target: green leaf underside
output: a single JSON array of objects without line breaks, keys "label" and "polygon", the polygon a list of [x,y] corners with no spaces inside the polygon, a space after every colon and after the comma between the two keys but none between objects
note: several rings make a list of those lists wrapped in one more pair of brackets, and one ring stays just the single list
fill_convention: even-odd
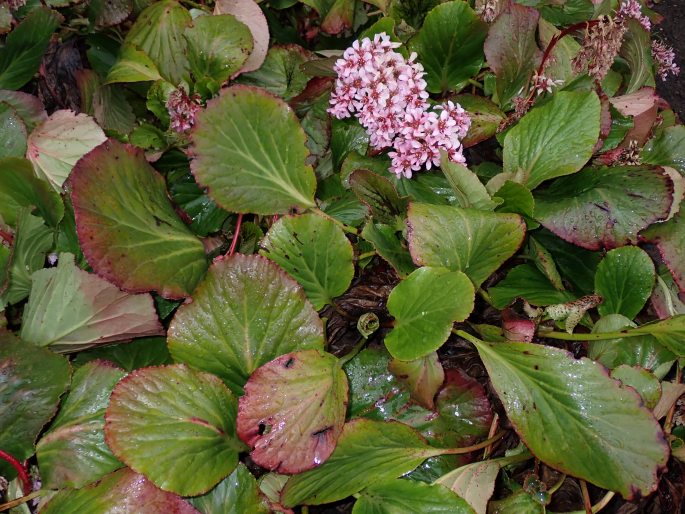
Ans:
[{"label": "green leaf underside", "polygon": [[183,365],[142,368],[135,371],[119,382],[112,393],[106,413],[105,435],[107,443],[114,455],[134,470],[143,474],[161,489],[187,496],[205,493],[236,468],[242,445],[235,436],[236,399],[218,378],[206,373],[196,372]]},{"label": "green leaf underside", "polygon": [[284,214],[295,208],[313,207],[316,182],[312,168],[304,162],[309,154],[305,144],[305,134],[293,112],[285,103],[263,90],[247,86],[233,86],[223,90],[221,96],[210,101],[206,109],[199,114],[192,134],[194,159],[191,163],[191,168],[198,182],[208,187],[210,196],[221,206],[230,212],[249,212],[259,214]]},{"label": "green leaf underside", "polygon": [[304,214],[293,216],[286,216],[278,220],[271,228],[261,243],[262,249],[259,253],[278,264],[294,278],[303,288],[317,311],[347,290],[354,275],[353,252],[352,246],[342,230],[330,220],[316,214]]},{"label": "green leaf underside", "polygon": [[655,490],[657,483],[657,470],[666,464],[668,450],[661,428],[648,410],[643,407],[634,391],[621,388],[618,383],[610,379],[599,365],[587,359],[576,360],[566,351],[529,343],[488,343],[478,342],[476,346],[508,416],[525,443],[540,460],[555,468],[588,481],[600,487],[618,492],[628,499],[638,495],[646,495]]},{"label": "green leaf underside", "polygon": [[673,197],[673,182],[667,175],[660,171],[634,166],[627,167],[588,168],[572,176],[559,179],[548,189],[536,196],[535,215],[542,225],[566,241],[590,250],[610,249],[638,242],[638,232],[653,223],[664,220],[669,214]]},{"label": "green leaf underside", "polygon": [[[600,125],[600,102],[595,92],[558,92],[549,102],[532,110],[522,118],[518,124],[509,131],[504,142],[504,152],[503,156],[504,172],[511,174],[511,179],[533,190],[543,182],[552,178],[575,173],[589,160],[598,137]],[[566,120],[563,124],[558,120]]]},{"label": "green leaf underside", "polygon": [[215,260],[206,277],[194,293],[192,303],[180,307],[170,325],[168,333],[169,350],[176,361],[186,363],[194,368],[212,373],[221,378],[236,395],[242,394],[244,385],[251,374],[262,365],[285,353],[310,349],[323,350],[323,324],[304,295],[300,286],[279,268],[268,260],[256,255],[246,256],[237,254]]},{"label": "green leaf underside", "polygon": [[177,216],[168,198],[163,178],[148,164],[142,151],[109,139],[78,162],[68,181],[75,213],[79,242],[89,263],[98,274],[125,290],[133,292],[156,290],[165,298],[181,298],[189,295],[204,274],[207,266],[203,245]]},{"label": "green leaf underside", "polygon": [[595,278],[595,292],[603,298],[603,302],[598,307],[598,312],[603,316],[610,314],[621,314],[630,319],[634,318],[640,312],[651,295],[655,279],[655,271],[654,264],[648,254],[638,247],[624,247],[610,250],[598,266]]},{"label": "green leaf underside", "polygon": [[420,358],[438,349],[449,337],[453,323],[465,320],[473,310],[475,294],[472,283],[464,273],[443,268],[424,267],[415,271],[393,289],[388,299],[387,305],[389,313],[395,318],[393,330],[385,337],[385,346],[394,358],[407,361]]},{"label": "green leaf underside", "polygon": [[300,504],[315,505],[333,502],[344,498],[380,481],[396,478],[412,470],[428,457],[439,455],[441,450],[430,448],[414,430],[403,424],[396,422],[385,422],[357,419],[346,424],[338,441],[338,445],[329,459],[319,467],[290,478],[282,493],[281,500],[286,507]]},{"label": "green leaf underside", "polygon": [[199,514],[199,512],[180,497],[172,493],[163,491],[154,486],[146,477],[126,468],[110,474],[94,485],[78,489],[63,489],[51,498],[41,512],[45,514],[81,514],[85,512],[92,514],[110,514],[116,512],[134,512],[138,514],[158,514],[162,512],[178,514]]},{"label": "green leaf underside", "polygon": [[[0,448],[22,462],[34,453],[34,442],[42,428],[52,417],[57,407],[60,396],[67,387],[70,377],[70,367],[66,358],[56,355],[48,350],[36,347],[19,339],[8,333],[0,333]],[[9,479],[16,477],[16,472],[3,461],[0,465],[0,474]]]},{"label": "green leaf underside", "polygon": [[258,465],[280,473],[297,474],[317,466],[326,461],[332,453],[345,421],[348,390],[347,379],[334,356],[314,350],[286,354],[260,367],[252,374],[245,387],[245,395],[240,398],[237,425],[238,436],[252,448],[251,457]]},{"label": "green leaf underside", "polygon": [[513,214],[501,214],[447,206],[442,206],[418,203],[411,203],[407,221],[408,229],[409,249],[415,264],[426,266],[444,267],[451,270],[464,272],[477,287],[518,250],[525,236],[525,223],[520,216]]},{"label": "green leaf underside", "polygon": [[39,270],[33,274],[29,301],[24,311],[21,338],[39,346],[47,346],[56,351],[70,352],[84,349],[94,346],[139,337],[165,334],[159,321],[150,295],[133,295],[123,292],[108,282],[76,267],[73,254],[61,254],[58,267]]},{"label": "green leaf underside", "polygon": [[425,514],[475,514],[472,508],[461,498],[447,488],[439,484],[431,485],[419,482],[408,480],[397,479],[378,483],[364,490],[354,506],[351,514],[404,514],[418,512]]},{"label": "green leaf underside", "polygon": [[209,492],[204,495],[188,499],[188,501],[203,514],[269,514],[271,511],[260,492],[257,482],[252,474],[244,464],[239,463],[234,471]]},{"label": "green leaf underside", "polygon": [[112,454],[104,441],[104,415],[112,389],[119,380],[125,376],[125,372],[107,362],[93,361],[79,368],[74,374],[70,391],[49,430],[38,443],[37,448],[38,461],[41,471],[41,478],[46,487],[53,489],[68,487],[80,488],[123,466]]}]

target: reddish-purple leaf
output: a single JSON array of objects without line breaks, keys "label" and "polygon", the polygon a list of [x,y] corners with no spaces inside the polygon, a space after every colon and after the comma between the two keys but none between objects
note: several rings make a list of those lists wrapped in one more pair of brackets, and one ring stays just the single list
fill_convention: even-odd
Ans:
[{"label": "reddish-purple leaf", "polygon": [[444,382],[445,374],[436,352],[433,352],[423,357],[410,361],[405,361],[394,359],[388,364],[388,370],[399,380],[407,386],[413,399],[428,409],[434,409],[434,398],[438,390]]},{"label": "reddish-purple leaf", "polygon": [[647,241],[656,244],[659,251],[664,262],[670,271],[680,291],[685,293],[685,218],[682,208],[674,217],[665,223],[655,224],[641,234],[642,238]]},{"label": "reddish-purple leaf", "polygon": [[245,395],[240,398],[237,425],[237,435],[253,449],[251,457],[260,466],[282,473],[299,473],[315,467],[326,461],[334,449],[344,423],[347,404],[348,386],[346,377],[334,356],[315,350],[309,350],[284,355],[262,366],[253,373],[245,387]]},{"label": "reddish-purple leaf", "polygon": [[479,437],[484,436],[488,433],[493,417],[493,411],[484,388],[480,383],[459,369],[451,369],[446,371],[445,385],[438,395],[436,403],[440,418],[449,430],[459,435],[465,441],[472,437]]}]

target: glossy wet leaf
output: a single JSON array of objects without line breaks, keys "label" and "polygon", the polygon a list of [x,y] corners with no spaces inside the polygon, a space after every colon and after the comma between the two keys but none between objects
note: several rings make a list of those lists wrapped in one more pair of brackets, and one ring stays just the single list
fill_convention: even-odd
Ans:
[{"label": "glossy wet leaf", "polygon": [[39,98],[33,95],[19,91],[15,91],[4,89],[0,89],[0,101],[7,103],[16,111],[24,123],[28,131],[32,131],[48,117],[43,104]]},{"label": "glossy wet leaf", "polygon": [[571,354],[559,349],[528,343],[490,343],[478,342],[476,346],[494,387],[503,403],[507,415],[524,442],[539,459],[557,469],[607,489],[617,491],[627,499],[639,494],[646,495],[657,488],[657,471],[666,463],[668,451],[661,428],[648,410],[644,408],[634,391],[622,388],[606,375],[602,367],[587,359],[575,360]]},{"label": "glossy wet leaf", "polygon": [[438,93],[461,89],[467,80],[478,73],[484,61],[482,45],[487,33],[487,26],[465,1],[458,0],[444,3],[431,10],[426,17],[422,26],[418,33],[410,42],[409,49],[418,53],[418,61],[422,63],[426,72],[427,89],[431,92]]},{"label": "glossy wet leaf", "polygon": [[157,290],[164,298],[181,298],[189,295],[205,273],[207,265],[203,246],[176,214],[168,198],[163,177],[148,164],[142,151],[111,139],[91,152],[77,164],[68,182],[75,213],[79,241],[87,260],[96,273],[125,290],[135,292]]},{"label": "glossy wet leaf", "polygon": [[0,150],[0,158],[11,157],[23,157],[26,151],[27,145],[27,129],[23,121],[14,108],[5,102],[0,101],[0,136],[4,143]]},{"label": "glossy wet leaf", "polygon": [[150,295],[133,295],[123,292],[110,283],[77,267],[72,254],[61,254],[57,267],[39,270],[32,275],[31,292],[24,313],[21,334],[23,339],[38,346],[47,346],[58,352],[72,352],[95,346],[138,337],[164,334],[164,330],[159,321]]},{"label": "glossy wet leaf", "polygon": [[409,361],[405,361],[394,359],[390,362],[388,369],[398,380],[406,385],[410,391],[413,398],[426,408],[431,409],[434,407],[434,398],[444,381],[445,377],[445,373],[436,352],[431,353],[418,359]]},{"label": "glossy wet leaf", "polygon": [[117,384],[112,393],[105,417],[105,429],[106,441],[114,455],[134,470],[143,474],[161,489],[187,496],[205,493],[235,469],[238,462],[238,453],[244,449],[235,434],[235,419],[237,412],[237,400],[217,376],[191,370],[186,365],[173,365],[138,369]]},{"label": "glossy wet leaf", "polygon": [[680,290],[685,292],[685,212],[681,210],[672,218],[664,223],[655,224],[650,227],[641,234],[642,238],[651,243],[656,244],[662,259],[668,268]]},{"label": "glossy wet leaf", "polygon": [[210,101],[206,109],[198,115],[196,124],[192,134],[194,158],[190,164],[197,181],[208,188],[210,196],[221,206],[230,212],[250,212],[258,214],[281,214],[289,212],[293,208],[313,207],[316,182],[311,166],[305,163],[308,153],[305,143],[305,134],[292,110],[283,102],[263,90],[247,86],[234,86],[223,90],[221,96]]},{"label": "glossy wet leaf", "polygon": [[345,421],[348,389],[347,379],[334,356],[315,350],[285,354],[257,369],[251,376],[244,388],[245,394],[240,398],[237,425],[238,436],[252,449],[250,456],[255,463],[267,469],[282,473],[297,474],[324,463],[333,451]]},{"label": "glossy wet leaf", "polygon": [[630,319],[634,318],[642,309],[649,298],[654,287],[655,275],[654,265],[648,254],[637,247],[626,247],[610,250],[599,264],[595,278],[595,291],[603,298],[603,302],[598,306],[598,312],[603,316],[610,314],[621,314]]},{"label": "glossy wet leaf", "polygon": [[314,214],[281,217],[272,227],[261,244],[263,249],[260,253],[275,262],[297,280],[314,306],[318,310],[346,291],[350,284],[354,274],[353,255],[352,247],[341,228],[327,218]]},{"label": "glossy wet leaf", "polygon": [[[507,134],[504,144],[503,160],[505,173],[510,174],[510,179],[524,185],[533,190],[543,182],[552,178],[572,174],[580,170],[590,158],[599,135],[600,121],[600,101],[594,92],[562,92],[554,95],[551,100],[529,111]],[[568,120],[563,124],[556,123],[560,119]],[[583,180],[579,179],[577,184],[584,184]]]},{"label": "glossy wet leaf", "polygon": [[461,445],[474,438],[486,436],[491,425],[493,417],[493,411],[485,389],[478,381],[459,369],[448,369],[445,374],[445,382],[436,399],[436,407],[439,414],[434,432],[439,436],[443,433],[443,442],[454,445]]},{"label": "glossy wet leaf", "polygon": [[448,338],[454,322],[463,321],[469,316],[474,306],[474,288],[468,277],[460,271],[450,271],[445,268],[422,267],[416,270],[394,288],[388,299],[387,305],[389,313],[395,318],[392,331],[385,338],[385,346],[394,358],[407,361],[420,358],[438,349]]},{"label": "glossy wet leaf", "polygon": [[395,227],[370,221],[365,226],[361,233],[362,237],[373,245],[377,253],[391,265],[396,271],[400,277],[405,277],[416,269],[409,252],[404,241],[399,238]]},{"label": "glossy wet leaf", "polygon": [[505,278],[489,289],[488,292],[495,307],[501,309],[512,303],[518,298],[522,298],[536,306],[543,306],[564,303],[576,299],[575,295],[567,291],[561,291],[555,288],[546,276],[532,264],[521,264],[511,269]]},{"label": "glossy wet leaf", "polygon": [[408,512],[419,512],[427,514],[474,514],[474,512],[464,499],[440,484],[428,484],[410,480],[396,479],[375,484],[363,491],[354,506],[351,514],[404,514]]},{"label": "glossy wet leaf", "polygon": [[79,489],[63,489],[53,496],[41,511],[45,514],[79,514],[86,512],[93,514],[107,514],[115,512],[135,512],[139,514],[158,514],[162,512],[178,514],[198,514],[197,510],[179,496],[159,489],[143,475],[136,473],[128,468],[124,468],[108,475],[96,484]]},{"label": "glossy wet leaf", "polygon": [[109,400],[109,396],[116,383],[127,374],[122,370],[104,361],[94,361],[83,366],[74,373],[70,390],[49,430],[43,435],[37,445],[37,453],[41,474],[41,478],[46,487],[53,489],[69,487],[78,488],[98,480],[105,475],[123,466],[112,454],[104,441],[104,414]]},{"label": "glossy wet leaf", "polygon": [[237,82],[262,88],[287,101],[303,92],[310,78],[301,69],[301,65],[315,57],[312,53],[297,45],[292,44],[280,46],[274,46],[270,48],[261,67],[254,71],[242,74]]},{"label": "glossy wet leaf", "polygon": [[612,370],[611,374],[612,378],[620,380],[625,385],[633,387],[638,393],[642,399],[646,407],[651,410],[655,408],[661,396],[661,384],[658,378],[648,371],[641,368],[622,365]]},{"label": "glossy wet leaf", "polygon": [[359,419],[346,423],[335,450],[329,459],[318,468],[290,477],[280,497],[284,506],[292,506],[300,504],[317,505],[333,502],[344,498],[380,481],[396,478],[413,469],[428,457],[440,454],[440,450],[430,448],[414,430],[403,424],[396,422],[383,422]]},{"label": "glossy wet leaf", "polygon": [[273,263],[259,256],[237,255],[217,259],[211,266],[205,279],[194,293],[192,303],[180,306],[168,329],[169,350],[177,362],[184,362],[197,369],[210,372],[220,377],[235,394],[242,394],[245,382],[256,369],[280,355],[298,350],[323,349],[323,325],[317,314],[306,299],[300,286]]},{"label": "glossy wet leaf", "polygon": [[150,337],[137,339],[135,341],[95,348],[78,353],[71,363],[77,367],[93,360],[109,361],[129,372],[139,368],[156,365],[171,364],[172,360],[167,348],[165,337]]},{"label": "glossy wet leaf", "polygon": [[673,182],[663,171],[634,166],[604,168],[588,168],[572,176],[559,179],[546,190],[536,195],[536,219],[546,228],[566,241],[590,250],[610,249],[638,242],[638,232],[655,222],[665,220],[671,210]]},{"label": "glossy wet leaf", "polygon": [[545,514],[546,511],[544,505],[534,499],[532,495],[520,488],[517,492],[501,500],[490,502],[490,514]]},{"label": "glossy wet leaf", "polygon": [[517,251],[525,236],[525,224],[520,216],[513,214],[503,214],[419,203],[411,203],[407,220],[409,248],[415,264],[425,266],[441,266],[451,270],[464,272],[477,287]]},{"label": "glossy wet leaf", "polygon": [[681,125],[678,125],[666,128],[648,141],[640,153],[640,157],[643,163],[662,166],[670,166],[676,169],[682,173],[685,173],[685,126]]},{"label": "glossy wet leaf", "polygon": [[447,159],[446,154],[442,154],[441,168],[454,192],[459,206],[463,208],[472,208],[485,211],[492,211],[497,207],[498,203],[492,200],[485,187],[480,181],[476,174],[471,171],[465,166],[461,164],[452,162]]},{"label": "glossy wet leaf", "polygon": [[244,464],[239,463],[235,470],[210,491],[202,496],[191,498],[187,501],[203,514],[268,514],[272,511],[268,507],[265,499],[261,494],[256,480]]},{"label": "glossy wet leaf", "polygon": [[[21,462],[34,454],[34,442],[44,426],[56,412],[60,397],[67,387],[70,379],[70,367],[67,359],[48,350],[31,345],[6,332],[1,332],[0,337],[0,448]],[[0,464],[0,474],[10,480],[16,476],[15,470],[3,461]]]},{"label": "glossy wet leaf", "polygon": [[84,114],[77,114],[67,110],[59,110],[54,113],[31,133],[28,139],[28,146],[27,157],[32,163],[37,174],[47,180],[59,192],[74,166],[79,159],[106,140],[106,136],[93,118]]}]

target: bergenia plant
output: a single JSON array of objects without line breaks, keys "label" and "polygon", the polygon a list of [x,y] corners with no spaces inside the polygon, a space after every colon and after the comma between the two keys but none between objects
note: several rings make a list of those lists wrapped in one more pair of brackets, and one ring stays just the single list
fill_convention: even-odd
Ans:
[{"label": "bergenia plant", "polygon": [[13,514],[216,514],[321,514],[681,512],[685,477],[685,295],[685,129],[680,121],[685,105],[666,100],[681,88],[682,42],[668,31],[685,12],[636,0],[541,2],[501,0],[241,0],[35,1],[0,3],[0,305],[0,506]]}]

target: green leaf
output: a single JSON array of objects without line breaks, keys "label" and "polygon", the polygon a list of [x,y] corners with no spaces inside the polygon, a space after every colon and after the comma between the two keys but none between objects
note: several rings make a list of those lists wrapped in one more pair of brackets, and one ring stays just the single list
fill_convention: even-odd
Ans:
[{"label": "green leaf", "polygon": [[0,89],[19,89],[31,80],[39,68],[42,57],[48,47],[51,35],[64,19],[59,13],[44,7],[35,7],[17,27],[13,29],[7,37],[0,56]]},{"label": "green leaf", "polygon": [[29,132],[33,131],[35,128],[47,118],[47,113],[41,100],[35,96],[20,91],[0,90],[0,101],[7,103],[14,108],[24,123]]},{"label": "green leaf", "polygon": [[488,31],[487,26],[465,1],[458,0],[441,4],[430,11],[426,17],[420,31],[410,42],[410,50],[418,52],[418,60],[424,66],[428,91],[435,93],[444,93],[448,91],[461,89],[468,79],[476,75],[482,67],[484,60],[482,46]]},{"label": "green leaf", "polygon": [[95,26],[100,27],[107,27],[119,24],[125,20],[131,14],[133,7],[133,0],[91,0],[88,4],[88,17]]},{"label": "green leaf", "polygon": [[111,84],[103,85],[97,73],[91,70],[81,70],[77,75],[77,80],[81,94],[83,111],[94,116],[96,120],[104,129],[124,135],[129,134],[137,125],[132,106],[128,102],[125,89]]},{"label": "green leaf", "polygon": [[503,202],[494,209],[498,212],[519,214],[528,218],[532,218],[534,214],[535,201],[531,192],[526,186],[510,180],[508,180],[492,194],[494,198],[500,198]]},{"label": "green leaf", "polygon": [[49,225],[54,227],[58,224],[64,213],[64,208],[61,198],[47,182],[37,178],[29,161],[25,159],[15,158],[0,159],[0,215],[4,222],[13,227],[16,223],[18,213],[22,207],[35,206],[40,214]]},{"label": "green leaf", "polygon": [[[563,91],[554,95],[551,100],[531,110],[506,135],[503,154],[504,172],[510,174],[511,180],[526,185],[531,191],[543,182],[552,178],[575,173],[587,163],[599,136],[600,120],[600,102],[595,92],[569,92]],[[558,120],[567,120],[562,125]]]},{"label": "green leaf", "polygon": [[169,327],[168,338],[170,351],[176,362],[184,362],[197,369],[210,372],[220,377],[236,395],[241,395],[246,381],[256,369],[280,355],[298,350],[323,349],[323,325],[317,314],[306,299],[300,286],[273,263],[258,256],[235,255],[215,260],[203,281],[194,294],[192,303],[182,305],[177,311]]},{"label": "green leaf", "polygon": [[670,318],[649,323],[629,331],[633,334],[650,334],[662,345],[679,357],[685,356],[685,315],[678,315]]},{"label": "green leaf", "polygon": [[530,494],[522,489],[520,489],[513,494],[503,499],[489,503],[492,514],[545,514],[546,510],[544,505],[538,501]]},{"label": "green leaf", "polygon": [[[547,77],[556,80],[562,80],[564,84],[571,82],[576,76],[573,67],[572,61],[579,51],[581,47],[579,43],[570,34],[563,37],[557,41],[552,51],[545,67],[544,74]],[[546,48],[550,43],[553,38],[559,36],[561,31],[554,27],[555,26],[542,18],[538,24],[541,47]]]},{"label": "green leaf", "polygon": [[153,81],[161,80],[162,78],[154,62],[141,50],[131,45],[123,45],[121,49],[119,57],[108,73],[104,84],[140,82]]},{"label": "green leaf", "polygon": [[143,474],[160,488],[186,497],[205,493],[235,469],[238,462],[238,453],[244,449],[235,434],[235,420],[237,412],[237,401],[220,379],[210,374],[193,371],[184,365],[141,368],[122,379],[113,390],[106,413],[105,435],[107,443],[114,455],[134,470]]},{"label": "green leaf", "polygon": [[229,14],[235,16],[237,20],[248,26],[251,32],[254,43],[254,48],[245,64],[240,71],[245,72],[253,71],[259,69],[263,63],[269,46],[270,35],[267,20],[260,6],[253,0],[219,0],[215,2],[214,11],[214,15],[225,14]]},{"label": "green leaf", "polygon": [[625,58],[630,69],[630,75],[624,94],[629,94],[634,92],[645,86],[655,87],[655,80],[653,72],[653,67],[650,35],[649,31],[645,30],[637,20],[633,19],[626,19],[627,29],[628,29],[624,37],[622,46],[620,51],[620,55]]},{"label": "green leaf", "polygon": [[685,126],[681,125],[676,125],[665,129],[647,142],[640,154],[640,158],[643,163],[664,166],[669,166],[677,169],[681,174],[685,174]]},{"label": "green leaf", "polygon": [[485,187],[480,181],[476,174],[471,171],[465,166],[461,164],[449,161],[444,153],[441,155],[441,169],[445,175],[456,196],[458,205],[463,208],[471,208],[479,210],[490,211],[494,210],[498,203],[492,200]]},{"label": "green leaf", "polygon": [[447,488],[439,484],[431,485],[409,480],[396,479],[375,484],[363,491],[354,506],[351,514],[405,514],[409,512],[420,512],[424,514],[475,514],[469,505],[461,498]]},{"label": "green leaf", "polygon": [[[0,448],[22,462],[34,454],[34,441],[46,423],[53,417],[59,402],[59,398],[68,386],[70,378],[70,367],[67,359],[48,350],[36,347],[21,340],[7,332],[1,332],[0,337]],[[10,480],[16,476],[15,470],[3,461],[0,464],[0,474]]]},{"label": "green leaf", "polygon": [[419,203],[411,203],[407,218],[409,250],[416,265],[443,267],[451,270],[464,272],[477,287],[518,250],[525,236],[525,224],[520,216],[512,214],[503,214]]},{"label": "green leaf", "polygon": [[315,214],[305,214],[296,216],[286,216],[278,220],[271,228],[261,244],[263,249],[259,252],[278,264],[299,282],[317,311],[325,305],[332,303],[333,299],[346,291],[354,275],[353,254],[352,246],[342,230],[334,222]]},{"label": "green leaf", "polygon": [[125,290],[135,292],[157,290],[164,298],[181,298],[190,294],[204,274],[207,266],[203,245],[179,218],[169,201],[163,178],[148,164],[142,151],[109,139],[78,162],[68,181],[75,213],[79,240],[88,262],[98,274]]},{"label": "green leaf", "polygon": [[188,57],[190,70],[196,82],[213,81],[219,86],[242,68],[253,49],[253,39],[249,28],[230,14],[209,16],[201,16],[193,20],[192,25],[184,31],[188,46]]},{"label": "green leaf", "polygon": [[496,134],[501,122],[505,120],[506,116],[497,106],[497,105],[485,97],[468,94],[461,94],[449,98],[455,103],[459,103],[467,112],[471,120],[471,124],[466,137],[462,140],[462,144],[467,148],[488,139]]},{"label": "green leaf", "polygon": [[27,129],[23,121],[16,111],[12,106],[5,102],[0,101],[0,136],[3,140],[3,144],[0,148],[0,158],[11,157],[24,157],[27,147]]},{"label": "green leaf", "polygon": [[127,371],[132,371],[139,368],[156,365],[171,364],[172,360],[167,349],[166,338],[162,337],[153,337],[149,338],[141,338],[129,343],[124,343],[96,348],[82,352],[79,352],[72,362],[74,366],[79,366],[94,360],[102,360],[111,362]]},{"label": "green leaf", "polygon": [[385,345],[394,358],[407,361],[420,358],[438,349],[449,337],[453,323],[465,320],[473,310],[475,295],[473,285],[467,276],[459,271],[450,271],[444,268],[423,267],[416,270],[393,289],[389,296],[387,304],[389,313],[394,317],[394,329],[385,337]]},{"label": "green leaf", "polygon": [[46,487],[56,489],[67,487],[80,488],[123,466],[111,453],[104,440],[104,415],[109,399],[110,394],[115,385],[127,373],[107,362],[95,361],[82,366],[74,373],[69,394],[60,409],[48,432],[43,435],[36,448],[41,472],[41,478]]},{"label": "green leaf", "polygon": [[530,343],[485,343],[476,340],[475,344],[508,416],[527,447],[543,462],[563,472],[586,480],[600,487],[618,492],[628,499],[638,495],[646,495],[657,488],[657,470],[664,466],[668,457],[668,449],[661,428],[648,410],[644,408],[634,391],[621,388],[618,383],[609,378],[601,366],[587,359],[576,360],[567,351]]},{"label": "green leaf", "polygon": [[350,186],[357,196],[369,209],[375,221],[391,225],[395,223],[398,217],[403,217],[408,203],[406,199],[400,197],[392,183],[384,177],[366,169],[357,169],[350,175],[349,180]]},{"label": "green leaf", "polygon": [[[566,241],[590,250],[610,249],[638,242],[638,232],[655,222],[665,220],[669,214],[673,200],[673,183],[671,178],[662,171],[634,166],[604,168],[588,168],[572,176],[557,180],[546,190],[536,195],[536,217],[542,225]],[[657,226],[662,230],[667,224]]]},{"label": "green leaf", "polygon": [[28,139],[28,146],[27,157],[32,163],[37,174],[52,184],[56,191],[61,192],[63,184],[79,159],[106,140],[104,132],[90,116],[83,114],[76,114],[69,110],[60,110],[54,112],[49,118],[32,132]]},{"label": "green leaf", "polygon": [[63,489],[53,496],[41,511],[42,514],[81,514],[85,512],[92,514],[110,514],[114,512],[134,512],[138,514],[158,514],[162,511],[177,514],[199,514],[196,510],[180,497],[172,493],[163,491],[154,486],[145,476],[136,473],[126,467],[108,475],[94,485],[78,489]]},{"label": "green leaf", "polygon": [[163,0],[151,4],[140,14],[126,36],[124,46],[133,46],[144,52],[155,65],[164,79],[175,85],[179,85],[181,81],[188,78],[188,61],[185,40],[183,36],[185,29],[191,25],[191,17],[187,10],[174,0]]},{"label": "green leaf", "polygon": [[[348,386],[346,376],[333,355],[316,350],[307,350],[283,355],[257,369],[252,375],[245,386],[245,394],[240,398],[237,425],[237,435],[252,449],[250,456],[255,463],[267,469],[281,473],[295,474],[314,468],[327,460],[333,451],[344,424],[347,404]],[[279,391],[277,397],[272,394],[273,390]]]},{"label": "green leaf", "polygon": [[260,493],[258,485],[254,477],[243,463],[239,463],[234,471],[209,492],[201,496],[190,498],[189,502],[203,514],[268,514],[272,511],[268,508],[267,503]]},{"label": "green leaf", "polygon": [[[369,136],[366,131],[357,120],[353,118],[343,119],[333,118],[331,121],[331,141],[330,145],[332,158],[333,170],[337,172],[342,166],[347,159],[348,155],[352,155],[352,162],[349,167],[350,172],[360,168],[367,168],[375,172],[387,171],[391,162],[387,159],[379,159],[372,162],[366,158],[360,156],[357,154],[366,154],[369,144]],[[342,174],[343,178],[348,176],[347,172]]]},{"label": "green leaf", "polygon": [[438,357],[437,352],[433,352],[423,357],[409,361],[394,359],[389,364],[388,369],[398,380],[406,385],[410,391],[413,399],[428,409],[433,409],[435,396],[440,388],[443,384],[445,377],[445,373]]},{"label": "green leaf", "polygon": [[536,306],[545,306],[568,302],[574,300],[576,296],[567,291],[561,291],[555,288],[551,283],[535,266],[528,264],[523,264],[512,268],[504,279],[488,289],[489,294],[494,307],[501,309],[512,303],[518,298],[522,298]]},{"label": "green leaf", "polygon": [[396,422],[381,422],[362,419],[358,419],[347,423],[344,427],[336,448],[330,458],[322,465],[312,470],[290,477],[281,495],[282,504],[287,507],[300,504],[317,505],[333,502],[344,498],[378,482],[396,478],[412,470],[427,458],[442,453],[441,450],[430,448],[414,430],[404,424]]},{"label": "green leaf", "polygon": [[242,74],[238,80],[239,83],[262,88],[287,101],[303,92],[310,78],[302,71],[301,66],[308,61],[314,58],[313,54],[307,50],[297,45],[291,44],[281,46],[277,45],[270,48],[262,65],[259,69],[248,73]]},{"label": "green leaf", "polygon": [[366,240],[372,243],[377,253],[393,267],[400,277],[404,278],[417,268],[414,265],[410,254],[403,241],[398,238],[396,234],[396,228],[388,225],[375,223],[371,220],[365,226],[360,235]]},{"label": "green leaf", "polygon": [[110,283],[76,267],[73,254],[61,254],[58,267],[39,270],[33,274],[29,301],[24,311],[21,333],[21,338],[38,346],[47,346],[58,352],[71,352],[113,342],[145,336],[164,335],[164,330],[159,321],[150,295],[133,295],[123,292]]},{"label": "green leaf", "polygon": [[312,168],[305,163],[308,152],[305,145],[305,135],[293,112],[285,103],[262,90],[246,86],[234,86],[223,90],[221,96],[209,102],[207,109],[200,113],[192,135],[194,160],[190,164],[197,181],[208,187],[210,196],[221,206],[230,212],[250,212],[258,214],[283,214],[295,207],[303,208],[315,206],[314,197],[316,182]]},{"label": "green leaf", "polygon": [[542,54],[537,45],[536,32],[539,16],[539,12],[530,7],[512,3],[498,15],[495,21],[490,27],[484,43],[484,53],[490,67],[495,73],[497,77],[496,89],[499,106],[507,109],[513,98],[519,95],[526,96],[525,88],[534,71],[538,67]]},{"label": "green leaf", "polygon": [[674,217],[664,223],[654,224],[641,234],[641,237],[648,242],[656,244],[662,259],[671,273],[680,291],[685,291],[685,257],[683,256],[682,249],[685,244],[685,211],[680,210]]},{"label": "green leaf", "polygon": [[656,406],[661,396],[661,384],[658,378],[647,370],[641,368],[622,365],[612,370],[611,377],[619,380],[624,384],[633,387],[638,393],[642,399],[646,407],[651,410]]},{"label": "green leaf", "polygon": [[634,318],[642,309],[649,298],[654,287],[655,275],[654,264],[648,254],[638,247],[626,247],[610,250],[599,264],[595,278],[595,291],[604,299],[598,308],[598,312],[603,316],[610,314],[621,314],[630,319]]}]

